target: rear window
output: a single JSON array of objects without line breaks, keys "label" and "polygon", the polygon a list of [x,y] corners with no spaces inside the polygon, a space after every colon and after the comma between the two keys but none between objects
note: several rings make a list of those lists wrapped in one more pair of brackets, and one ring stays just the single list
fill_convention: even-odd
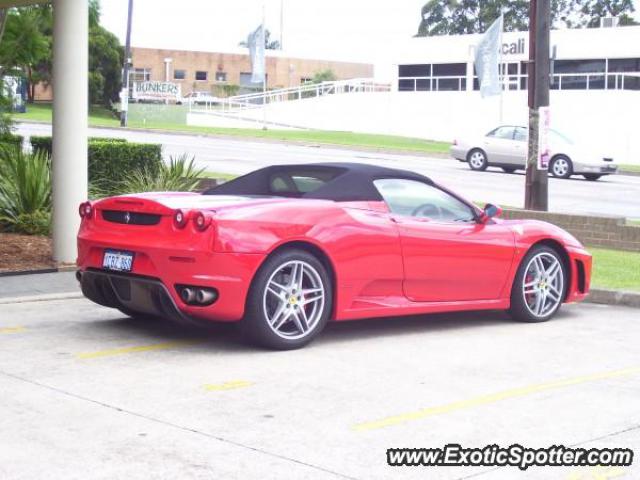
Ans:
[{"label": "rear window", "polygon": [[312,192],[320,188],[330,182],[343,172],[341,170],[333,169],[323,169],[321,170],[313,170],[285,171],[276,173],[271,176],[269,184],[270,193],[276,195],[299,196],[303,194]]}]

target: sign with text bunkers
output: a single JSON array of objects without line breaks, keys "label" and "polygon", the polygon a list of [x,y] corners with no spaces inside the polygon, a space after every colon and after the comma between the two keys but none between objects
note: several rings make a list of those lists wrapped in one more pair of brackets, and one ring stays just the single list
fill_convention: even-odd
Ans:
[{"label": "sign with text bunkers", "polygon": [[135,82],[133,88],[133,99],[152,100],[178,100],[181,96],[181,90],[180,85],[171,82],[151,81],[147,81],[143,82]]}]

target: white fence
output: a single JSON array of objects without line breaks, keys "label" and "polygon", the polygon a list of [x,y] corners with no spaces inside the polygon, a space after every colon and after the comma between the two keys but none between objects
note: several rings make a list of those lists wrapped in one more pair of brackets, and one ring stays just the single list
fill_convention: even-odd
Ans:
[{"label": "white fence", "polygon": [[196,113],[204,113],[208,112],[238,114],[245,110],[259,108],[266,104],[313,98],[330,95],[363,92],[369,93],[376,92],[389,92],[392,84],[379,82],[369,78],[357,78],[348,80],[328,81],[315,84],[309,83],[294,87],[266,91],[233,96],[225,99],[220,99],[218,103],[208,102],[201,104],[190,104],[190,111]]}]

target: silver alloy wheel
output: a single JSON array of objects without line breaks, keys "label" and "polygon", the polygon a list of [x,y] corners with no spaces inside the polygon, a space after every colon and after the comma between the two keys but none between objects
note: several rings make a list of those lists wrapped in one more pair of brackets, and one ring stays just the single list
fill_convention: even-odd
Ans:
[{"label": "silver alloy wheel", "polygon": [[313,266],[306,262],[299,260],[293,260],[284,263],[277,268],[268,279],[263,295],[263,310],[266,321],[275,334],[286,339],[298,339],[306,336],[312,332],[318,324],[323,313],[325,302],[325,288],[319,274]]},{"label": "silver alloy wheel", "polygon": [[564,176],[568,173],[570,168],[569,163],[565,158],[560,157],[555,160],[552,167],[552,172],[555,176],[560,177]]},{"label": "silver alloy wheel", "polygon": [[470,155],[469,162],[471,166],[477,169],[482,168],[485,162],[485,156],[481,151],[477,150]]},{"label": "silver alloy wheel", "polygon": [[539,318],[547,316],[554,311],[562,301],[562,297],[564,290],[564,273],[562,267],[558,258],[547,252],[541,252],[531,258],[526,267],[523,279],[522,291],[525,305],[531,314]]}]

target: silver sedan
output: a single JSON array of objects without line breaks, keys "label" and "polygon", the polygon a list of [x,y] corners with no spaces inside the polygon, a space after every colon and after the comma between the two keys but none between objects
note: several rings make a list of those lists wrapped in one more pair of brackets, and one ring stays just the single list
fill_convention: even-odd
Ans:
[{"label": "silver sedan", "polygon": [[[468,163],[471,169],[481,171],[485,170],[490,166],[497,166],[509,173],[526,168],[528,128],[520,126],[499,126],[482,137],[465,140],[455,140],[450,149],[451,156],[460,161]],[[617,167],[614,163],[612,158],[596,155],[578,147],[573,141],[552,128],[549,132],[549,144],[551,151],[549,167],[549,173],[558,178],[568,178],[575,174],[581,175],[588,180],[596,180],[605,175],[617,173]]]}]

